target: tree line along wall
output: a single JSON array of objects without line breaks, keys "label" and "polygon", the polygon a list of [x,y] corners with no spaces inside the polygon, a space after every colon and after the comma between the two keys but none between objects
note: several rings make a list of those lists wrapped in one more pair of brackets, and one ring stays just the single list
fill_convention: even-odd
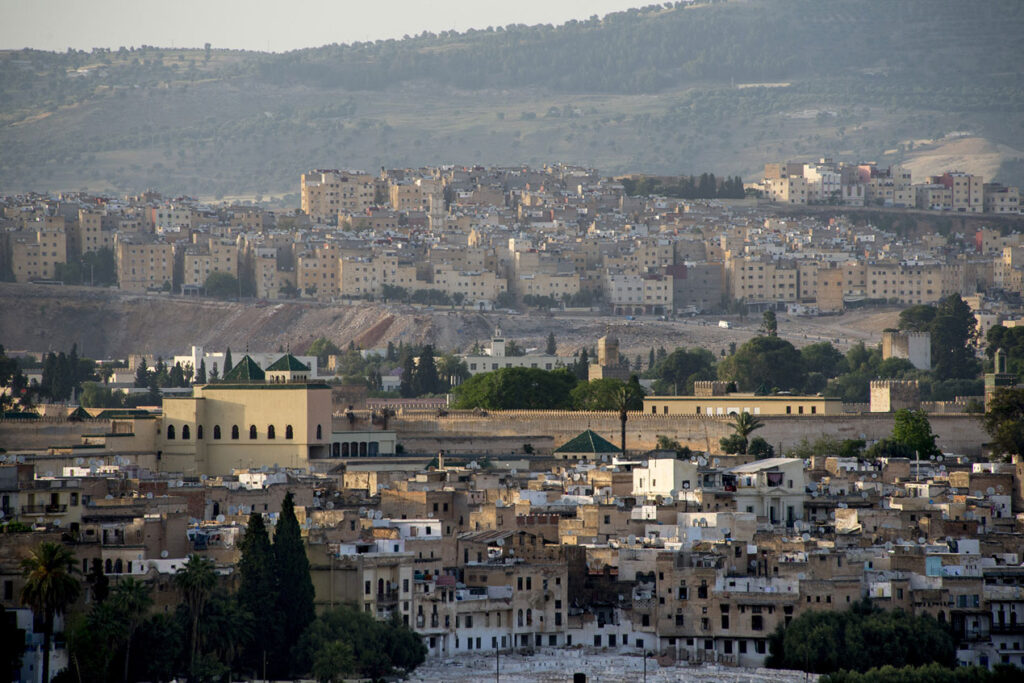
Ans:
[{"label": "tree line along wall", "polygon": [[[510,411],[489,411],[484,414],[454,413],[439,417],[432,411],[404,411],[392,420],[388,427],[397,430],[399,442],[455,436],[468,446],[467,437],[477,437],[481,446],[494,437],[551,437],[556,448],[586,429],[591,429],[618,446],[620,439],[620,420],[617,412],[547,411],[514,410]],[[753,434],[763,437],[778,450],[781,445],[783,451],[805,439],[811,442],[824,435],[840,439],[864,439],[870,442],[891,436],[894,420],[893,413],[825,416],[760,416],[765,426]],[[733,433],[731,419],[727,417],[654,415],[631,413],[627,421],[627,449],[653,449],[659,435],[668,436],[693,449],[719,451],[718,440]],[[928,416],[939,446],[946,452],[968,455],[979,455],[988,437],[982,428],[979,415],[947,414]],[[542,451],[543,443],[533,443],[534,447]]]}]

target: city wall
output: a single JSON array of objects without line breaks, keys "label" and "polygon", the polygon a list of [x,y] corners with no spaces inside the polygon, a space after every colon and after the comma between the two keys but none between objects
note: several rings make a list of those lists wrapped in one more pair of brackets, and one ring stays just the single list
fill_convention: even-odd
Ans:
[{"label": "city wall", "polygon": [[[440,418],[435,411],[403,411],[388,425],[398,432],[398,440],[409,450],[422,450],[412,444],[441,443],[437,440],[458,437],[457,445],[441,446],[453,451],[506,452],[519,449],[523,443],[530,443],[539,453],[550,452],[540,437],[547,436],[555,448],[589,428],[617,445],[620,440],[620,421],[616,412],[538,411],[491,411],[481,414],[454,411]],[[764,438],[778,450],[788,448],[804,439],[812,441],[824,435],[840,439],[864,439],[871,441],[892,436],[893,414],[846,414],[833,416],[761,416],[765,426],[754,434]],[[653,448],[659,435],[668,436],[693,449],[717,451],[719,439],[732,433],[732,419],[724,417],[671,416],[631,413],[627,421],[627,446],[628,450]],[[981,455],[982,445],[988,438],[981,426],[980,416],[972,414],[929,415],[932,430],[937,434],[939,447],[948,452],[967,455]],[[490,451],[498,436],[503,450]]]}]

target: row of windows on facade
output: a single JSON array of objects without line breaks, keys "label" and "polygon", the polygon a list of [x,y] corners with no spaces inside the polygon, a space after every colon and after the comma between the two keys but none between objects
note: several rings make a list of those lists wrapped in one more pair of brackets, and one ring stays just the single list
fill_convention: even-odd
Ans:
[{"label": "row of windows on facade", "polygon": [[[191,439],[190,425],[183,425],[181,431],[181,440],[187,440]],[[166,435],[167,440],[176,440],[176,430],[174,425],[168,425]],[[220,425],[215,425],[213,429],[213,440],[219,440],[223,437]],[[231,425],[231,439],[236,440],[241,437],[238,425]],[[249,438],[253,440],[258,439],[258,430],[255,424],[249,427]],[[269,425],[267,429],[267,439],[276,439],[276,429],[274,425]],[[285,425],[285,439],[294,439],[294,433],[292,425]],[[197,425],[197,439],[204,439],[203,426]],[[316,433],[316,440],[322,439],[322,426],[317,424]]]}]

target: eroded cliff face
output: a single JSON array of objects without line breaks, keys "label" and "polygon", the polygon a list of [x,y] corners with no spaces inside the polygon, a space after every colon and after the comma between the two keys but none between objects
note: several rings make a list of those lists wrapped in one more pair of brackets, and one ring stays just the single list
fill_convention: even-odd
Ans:
[{"label": "eroded cliff face", "polygon": [[80,354],[93,358],[120,357],[133,353],[168,356],[186,351],[192,344],[216,348],[272,350],[280,346],[302,351],[315,339],[324,335],[343,348],[351,341],[363,348],[375,348],[392,342],[419,343],[430,342],[445,348],[455,348],[461,338],[488,337],[488,323],[476,313],[455,314],[423,312],[370,303],[343,306],[301,302],[277,303],[249,303],[188,299],[179,297],[127,295],[114,290],[73,287],[59,287],[2,283],[0,287],[0,344],[13,351],[65,350],[78,342]]}]

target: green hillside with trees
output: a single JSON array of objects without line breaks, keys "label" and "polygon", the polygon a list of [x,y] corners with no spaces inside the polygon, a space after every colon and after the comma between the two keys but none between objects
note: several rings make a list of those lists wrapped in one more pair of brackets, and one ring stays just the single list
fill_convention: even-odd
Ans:
[{"label": "green hillside with trees", "polygon": [[1019,68],[1024,6],[1014,0],[966,3],[949,0],[817,2],[810,0],[755,0],[681,5],[666,3],[554,26],[510,26],[323,47],[272,54],[226,50],[113,47],[55,53],[27,50],[0,52],[0,191],[159,188],[167,192],[207,196],[296,194],[299,173],[310,167],[374,167],[448,163],[542,163],[555,160],[595,165],[611,173],[752,175],[765,161],[828,154],[896,162],[914,149],[915,141],[965,132],[1008,147],[998,178],[1010,183],[1024,181],[1024,164],[1013,156],[1024,120],[1024,75]]}]

